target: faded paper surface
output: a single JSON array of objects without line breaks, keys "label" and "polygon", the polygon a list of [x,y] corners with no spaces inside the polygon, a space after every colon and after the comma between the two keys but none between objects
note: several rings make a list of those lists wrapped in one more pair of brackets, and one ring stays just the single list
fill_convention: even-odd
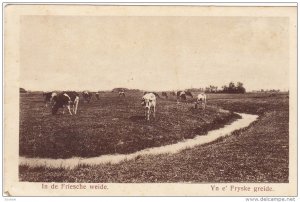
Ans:
[{"label": "faded paper surface", "polygon": [[[297,187],[297,165],[296,84],[296,7],[224,7],[178,6],[137,6],[45,5],[7,5],[4,10],[5,14],[4,29],[4,79],[5,95],[4,106],[5,110],[4,159],[4,190],[15,196],[130,196],[254,196],[295,196]],[[19,140],[19,87],[25,87],[32,90],[46,91],[59,89],[98,90],[92,87],[95,82],[105,90],[126,85],[130,88],[136,88],[150,90],[168,90],[189,88],[194,85],[193,81],[197,81],[195,66],[191,61],[195,61],[205,67],[203,71],[207,76],[199,85],[204,85],[212,79],[219,80],[218,86],[226,82],[226,70],[218,64],[223,63],[236,65],[227,68],[237,68],[234,79],[249,80],[248,85],[252,89],[257,89],[256,85],[264,77],[270,77],[269,82],[259,83],[267,88],[274,86],[289,91],[290,98],[289,151],[289,183],[247,183],[250,187],[272,186],[274,192],[212,192],[211,185],[222,187],[222,183],[201,183],[197,184],[181,183],[147,183],[143,184],[125,183],[106,183],[108,190],[80,190],[42,189],[42,183],[20,182],[18,176],[19,154],[18,150]],[[247,44],[252,35],[261,40],[257,47]],[[264,68],[265,73],[259,75],[247,64],[256,64],[260,69]],[[211,39],[217,32],[229,36],[223,40]],[[270,40],[264,40],[269,36],[264,32],[265,26],[274,31],[274,35],[270,35]],[[243,26],[253,26],[257,29],[251,33],[245,33]],[[205,31],[197,28],[206,26],[213,23],[213,29]],[[262,56],[258,61],[245,57],[251,53],[257,57]],[[246,47],[239,55],[232,57],[242,45]],[[148,80],[148,68],[155,76]],[[173,57],[177,50],[182,50],[182,55]],[[229,183],[229,185],[244,186],[245,183]],[[211,57],[219,53],[219,62]],[[90,77],[88,82],[84,82],[84,74]],[[198,42],[199,37],[202,44],[200,49]],[[103,58],[97,59],[97,54],[101,54]],[[44,36],[44,40],[39,41],[39,36]],[[108,52],[114,52],[116,59]],[[223,33],[229,28],[231,33]],[[139,54],[145,57],[134,57]],[[71,37],[74,43],[69,43]],[[93,61],[88,60],[92,55]],[[83,31],[90,28],[90,32]],[[209,39],[213,43],[206,43]],[[178,30],[177,25],[183,29]],[[161,75],[168,79],[162,79]]]}]

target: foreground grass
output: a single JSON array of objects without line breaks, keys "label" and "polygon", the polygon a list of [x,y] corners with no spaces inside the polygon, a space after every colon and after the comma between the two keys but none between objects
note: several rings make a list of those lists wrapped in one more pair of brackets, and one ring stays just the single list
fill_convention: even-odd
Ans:
[{"label": "foreground grass", "polygon": [[52,169],[43,167],[35,168],[30,168],[26,166],[20,166],[20,171],[19,176],[21,181],[27,181],[48,182],[52,181],[59,182],[196,182],[194,183],[204,182],[288,182],[289,148],[289,137],[288,127],[289,123],[288,98],[282,98],[272,97],[260,98],[246,97],[243,99],[231,99],[230,101],[222,99],[212,99],[210,104],[241,112],[256,113],[260,114],[260,119],[247,128],[236,132],[232,135],[218,140],[212,143],[185,150],[177,154],[170,155],[148,156],[142,156],[133,160],[114,165],[106,164],[108,165],[87,166],[83,165],[71,170],[57,169]]}]

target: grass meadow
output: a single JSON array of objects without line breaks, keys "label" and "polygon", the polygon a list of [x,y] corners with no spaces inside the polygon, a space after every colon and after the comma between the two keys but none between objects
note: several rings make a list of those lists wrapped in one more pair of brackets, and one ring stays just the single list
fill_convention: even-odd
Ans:
[{"label": "grass meadow", "polygon": [[80,101],[78,114],[73,117],[60,111],[58,115],[52,115],[50,109],[44,106],[42,94],[33,92],[20,94],[20,116],[19,155],[26,157],[55,158],[86,157],[93,157],[108,154],[126,154],[148,148],[171,144],[200,135],[204,135],[210,130],[219,128],[239,118],[234,112],[246,113],[259,115],[259,119],[248,127],[234,132],[233,134],[210,143],[185,150],[176,154],[169,154],[153,156],[141,156],[133,160],[125,161],[118,164],[80,165],[73,169],[19,166],[19,181],[44,182],[122,182],[130,183],[141,182],[191,182],[196,183],[211,182],[288,182],[289,156],[289,98],[287,93],[276,94],[260,93],[234,94],[208,94],[208,105],[206,110],[194,109],[193,99],[189,99],[187,103],[177,104],[175,97],[163,98],[158,98],[156,118],[148,122],[143,118],[144,113],[140,100],[143,94],[138,92],[127,93],[125,98],[119,98],[117,93],[107,92],[101,93],[98,101],[94,96],[90,103],[84,103]]}]

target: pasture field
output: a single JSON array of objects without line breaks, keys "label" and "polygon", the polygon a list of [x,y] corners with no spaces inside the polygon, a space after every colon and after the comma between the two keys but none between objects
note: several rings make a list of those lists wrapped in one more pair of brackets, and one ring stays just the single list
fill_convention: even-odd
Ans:
[{"label": "pasture field", "polygon": [[127,94],[125,99],[113,93],[102,93],[99,102],[94,98],[90,104],[80,102],[78,115],[74,116],[60,114],[55,116],[51,115],[50,110],[44,107],[41,94],[29,93],[20,95],[20,156],[31,157],[66,158],[74,156],[87,157],[98,156],[103,154],[130,153],[146,148],[170,144],[199,135],[205,135],[208,130],[219,128],[238,118],[236,114],[221,109],[225,109],[236,112],[255,114],[260,115],[258,119],[248,127],[235,132],[230,136],[222,138],[210,143],[185,150],[176,154],[149,156],[140,156],[134,160],[124,161],[118,164],[107,164],[90,166],[86,165],[81,165],[73,169],[39,167],[33,168],[23,165],[19,167],[19,181],[56,182],[198,182],[288,182],[289,148],[289,101],[288,94],[255,94],[251,93],[240,95],[208,94],[208,106],[205,111],[193,109],[192,101],[186,104],[182,103],[177,104],[174,98],[168,100],[158,99],[157,115],[156,119],[148,122],[143,118],[143,109],[140,104],[141,93],[135,93]]},{"label": "pasture field", "polygon": [[20,155],[28,157],[62,158],[79,157],[92,157],[101,155],[118,153],[122,154],[135,152],[146,148],[175,143],[184,139],[194,138],[197,135],[204,135],[209,130],[224,126],[224,124],[239,118],[237,114],[229,113],[216,107],[210,106],[205,111],[193,109],[193,104],[176,104],[175,100],[158,99],[156,119],[147,122],[144,117],[144,110],[141,104],[141,97],[142,93],[129,94],[124,98],[120,97],[115,93],[104,93],[99,100],[94,99],[89,103],[85,103],[81,102],[78,110],[78,114],[71,116],[66,112],[63,116],[61,108],[59,115],[52,115],[50,107],[46,109],[43,103],[41,94],[27,94],[21,95],[20,122]]}]

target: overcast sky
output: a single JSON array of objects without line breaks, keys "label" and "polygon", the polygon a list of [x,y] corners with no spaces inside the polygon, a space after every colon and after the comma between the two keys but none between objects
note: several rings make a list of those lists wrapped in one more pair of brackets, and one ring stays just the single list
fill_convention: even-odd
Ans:
[{"label": "overcast sky", "polygon": [[116,87],[123,87],[150,90],[167,90],[204,87],[210,85],[221,86],[230,82],[243,82],[247,90],[260,89],[288,89],[289,50],[288,39],[288,18],[254,17],[105,17],[59,16],[23,16],[21,20],[21,70],[20,87],[30,90],[109,90]]}]

